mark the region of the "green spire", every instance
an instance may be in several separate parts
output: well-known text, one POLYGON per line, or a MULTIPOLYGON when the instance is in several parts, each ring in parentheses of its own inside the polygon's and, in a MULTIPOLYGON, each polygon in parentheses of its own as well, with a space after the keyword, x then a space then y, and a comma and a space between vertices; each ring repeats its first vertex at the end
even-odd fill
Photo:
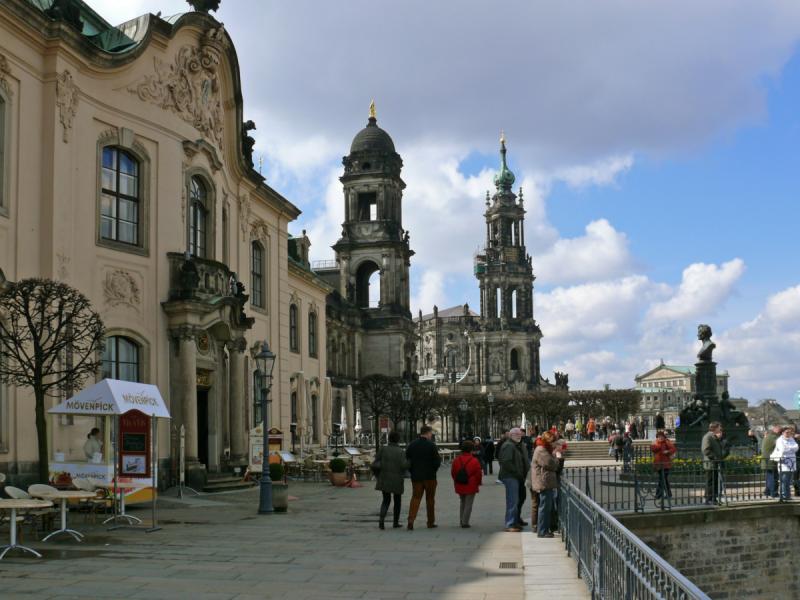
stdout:
POLYGON ((499 173, 493 179, 498 191, 511 191, 511 187, 513 186, 515 179, 513 172, 508 168, 506 160, 506 154, 507 152, 505 143, 506 141, 504 133, 501 132, 500 142, 501 146, 500 150, 501 156, 501 168, 499 173))

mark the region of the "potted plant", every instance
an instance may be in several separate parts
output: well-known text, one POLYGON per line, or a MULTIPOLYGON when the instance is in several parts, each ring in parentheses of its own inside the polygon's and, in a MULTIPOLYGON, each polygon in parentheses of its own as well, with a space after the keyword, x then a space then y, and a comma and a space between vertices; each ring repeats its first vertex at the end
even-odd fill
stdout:
POLYGON ((331 477, 330 479, 332 484, 339 487, 345 486, 347 482, 347 476, 346 472, 347 464, 345 460, 340 458, 333 458, 329 464, 331 471, 331 477))
POLYGON ((272 481, 272 498, 273 508, 275 512, 286 512, 288 509, 289 496, 288 489, 288 484, 285 480, 285 470, 283 464, 279 463, 269 463, 269 474, 272 481))

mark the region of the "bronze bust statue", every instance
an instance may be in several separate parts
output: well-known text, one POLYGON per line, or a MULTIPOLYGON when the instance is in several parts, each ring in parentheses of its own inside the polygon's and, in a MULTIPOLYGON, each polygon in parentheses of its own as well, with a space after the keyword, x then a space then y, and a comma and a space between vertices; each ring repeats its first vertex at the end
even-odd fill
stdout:
POLYGON ((702 362, 712 362, 712 354, 717 344, 711 341, 712 331, 709 325, 705 324, 698 325, 698 338, 703 344, 697 355, 698 360, 702 362))

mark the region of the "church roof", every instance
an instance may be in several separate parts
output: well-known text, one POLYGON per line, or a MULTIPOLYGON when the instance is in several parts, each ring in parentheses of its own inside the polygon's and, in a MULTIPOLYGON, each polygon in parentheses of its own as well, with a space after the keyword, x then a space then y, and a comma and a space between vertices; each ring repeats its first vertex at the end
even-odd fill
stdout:
MULTIPOLYGON (((452 307, 438 310, 438 318, 457 317, 464 316, 464 305, 457 305, 452 307)), ((429 320, 434 317, 434 313, 430 313, 422 316, 423 321, 429 320)), ((480 315, 469 309, 468 310, 469 316, 477 317, 480 315)), ((417 317, 413 320, 417 322, 421 319, 417 317)))
POLYGON ((377 126, 377 120, 374 116, 370 116, 368 123, 354 138, 351 145, 350 152, 369 151, 373 151, 391 153, 395 153, 395 147, 392 139, 386 131, 377 126))

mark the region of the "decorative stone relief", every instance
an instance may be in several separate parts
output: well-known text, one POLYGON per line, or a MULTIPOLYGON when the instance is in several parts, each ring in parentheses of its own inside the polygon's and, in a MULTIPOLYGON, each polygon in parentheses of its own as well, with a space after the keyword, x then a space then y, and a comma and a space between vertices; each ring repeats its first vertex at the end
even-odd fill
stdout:
POLYGON ((57 264, 57 268, 56 270, 58 278, 63 281, 67 280, 69 276, 69 264, 71 259, 66 255, 62 253, 56 253, 57 264))
POLYGON ((106 304, 111 307, 122 305, 130 306, 136 308, 140 305, 141 301, 139 286, 131 274, 121 269, 115 269, 107 273, 103 285, 103 290, 106 304))
POLYGON ((250 240, 259 240, 266 248, 268 245, 269 232, 267 224, 262 219, 258 219, 250 224, 250 240))
POLYGON ((197 346, 199 351, 203 354, 208 354, 211 345, 209 337, 206 331, 202 331, 197 337, 197 346))
POLYGON ((199 47, 184 46, 178 50, 172 65, 155 56, 154 60, 155 75, 146 76, 144 80, 129 87, 128 91, 136 94, 140 99, 157 105, 163 109, 172 111, 185 121, 193 126, 206 137, 221 147, 223 139, 223 113, 221 87, 218 72, 220 61, 220 51, 226 44, 223 26, 210 30, 203 39, 199 47))
POLYGON ((63 140, 65 143, 69 142, 69 137, 75 115, 77 111, 78 97, 79 91, 69 70, 65 70, 62 74, 58 76, 56 84, 56 101, 59 108, 60 119, 63 129, 63 140))
POLYGON ((239 212, 239 219, 241 231, 243 235, 247 235, 250 213, 250 199, 248 194, 244 194, 238 198, 239 212))
POLYGON ((10 69, 9 64, 7 59, 4 55, 0 54, 0 86, 7 95, 11 96, 12 94, 11 86, 9 82, 10 73, 10 69))

